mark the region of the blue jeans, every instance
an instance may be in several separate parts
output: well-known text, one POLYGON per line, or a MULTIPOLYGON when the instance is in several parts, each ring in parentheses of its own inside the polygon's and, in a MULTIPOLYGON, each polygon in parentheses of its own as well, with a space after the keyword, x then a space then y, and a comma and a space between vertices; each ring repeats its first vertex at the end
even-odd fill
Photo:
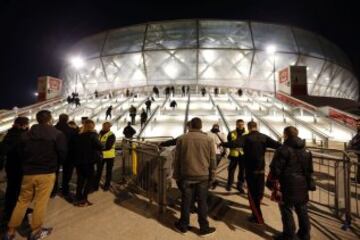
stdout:
POLYGON ((307 204, 298 204, 280 203, 279 206, 282 218, 283 228, 283 233, 282 235, 284 240, 291 240, 296 239, 296 235, 301 239, 302 240, 310 240, 310 220, 309 220, 307 204), (293 216, 293 209, 295 209, 295 211, 298 217, 299 225, 299 229, 297 233, 298 234, 295 234, 295 224, 293 216))
POLYGON ((197 211, 200 228, 205 230, 209 228, 209 223, 207 219, 208 211, 207 199, 208 191, 208 187, 209 185, 207 180, 205 181, 197 182, 195 183, 184 180, 180 182, 180 190, 182 194, 181 213, 179 224, 186 228, 189 226, 190 214, 191 207, 194 200, 197 202, 198 207, 197 211))

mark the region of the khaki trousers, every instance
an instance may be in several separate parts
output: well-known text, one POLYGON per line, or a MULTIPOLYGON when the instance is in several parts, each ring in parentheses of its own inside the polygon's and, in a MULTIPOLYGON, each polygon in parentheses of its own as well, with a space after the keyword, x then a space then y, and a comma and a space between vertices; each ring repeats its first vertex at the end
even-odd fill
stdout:
POLYGON ((53 188, 55 180, 55 173, 50 174, 28 175, 24 175, 22 182, 20 194, 15 208, 13 212, 10 220, 8 226, 10 228, 16 228, 21 225, 27 209, 31 202, 34 201, 34 207, 32 216, 32 220, 30 225, 33 232, 40 230, 42 226, 51 192, 53 188))

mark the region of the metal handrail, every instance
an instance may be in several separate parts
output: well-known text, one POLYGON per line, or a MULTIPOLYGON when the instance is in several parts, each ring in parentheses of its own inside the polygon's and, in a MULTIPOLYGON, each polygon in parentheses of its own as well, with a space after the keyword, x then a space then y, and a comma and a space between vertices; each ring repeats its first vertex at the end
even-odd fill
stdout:
POLYGON ((190 97, 190 91, 188 94, 188 98, 185 112, 184 125, 184 133, 186 133, 188 118, 189 113, 190 97))
MULTIPOLYGON (((284 113, 287 117, 291 119, 296 123, 300 124, 301 125, 309 130, 314 133, 322 139, 324 140, 325 144, 325 146, 328 146, 329 136, 326 134, 320 131, 309 124, 301 120, 294 117, 291 113, 284 109, 279 108, 279 107, 274 104, 273 107, 277 110, 284 113)), ((270 109, 262 103, 250 96, 247 96, 254 102, 262 106, 266 109, 270 109)))
POLYGON ((218 107, 220 106, 216 104, 211 94, 212 93, 207 94, 209 95, 210 100, 213 105, 217 110, 228 132, 230 132, 231 131, 228 123, 220 107, 218 107))
POLYGON ((281 140, 282 138, 281 134, 275 129, 265 120, 260 116, 258 115, 254 112, 247 106, 241 106, 238 102, 232 95, 233 94, 228 94, 228 95, 235 104, 241 109, 241 108, 245 108, 247 111, 251 113, 251 115, 255 117, 260 122, 264 125, 276 136, 278 140, 281 140))
POLYGON ((154 117, 156 113, 160 108, 160 106, 156 106, 156 107, 153 111, 151 115, 147 120, 142 128, 141 128, 139 133, 137 137, 135 138, 140 139, 143 133, 150 122, 154 117))

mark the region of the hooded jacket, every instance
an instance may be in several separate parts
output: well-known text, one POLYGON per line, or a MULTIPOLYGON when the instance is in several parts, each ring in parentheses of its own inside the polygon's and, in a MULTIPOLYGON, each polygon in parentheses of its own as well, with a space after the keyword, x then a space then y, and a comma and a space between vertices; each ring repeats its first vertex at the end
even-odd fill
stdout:
POLYGON ((58 130, 54 127, 47 124, 36 124, 31 127, 30 131, 24 134, 22 139, 24 160, 23 163, 23 171, 24 175, 47 174, 56 172, 59 164, 65 160, 67 153, 67 144, 66 139, 63 133, 58 130))
POLYGON ((277 149, 270 165, 271 172, 274 179, 278 179, 280 183, 280 190, 282 193, 284 202, 292 204, 302 204, 308 202, 309 199, 308 194, 307 180, 306 179, 307 174, 311 174, 313 170, 311 154, 305 151, 305 141, 297 137, 293 137, 295 138, 290 138, 285 141, 283 146, 277 149))

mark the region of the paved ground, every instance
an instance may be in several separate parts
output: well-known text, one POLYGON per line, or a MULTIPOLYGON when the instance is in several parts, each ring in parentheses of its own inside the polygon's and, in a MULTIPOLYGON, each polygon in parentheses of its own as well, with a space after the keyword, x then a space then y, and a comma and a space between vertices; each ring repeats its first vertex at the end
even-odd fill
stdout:
MULTIPOLYGON (((50 201, 46 222, 48 226, 54 227, 54 232, 48 239, 74 240, 83 239, 89 240, 112 239, 156 240, 199 239, 198 232, 198 226, 195 213, 191 218, 191 225, 195 227, 194 231, 188 233, 184 236, 173 230, 173 224, 179 217, 179 209, 178 204, 167 209, 166 213, 159 215, 157 206, 148 202, 143 196, 130 193, 116 184, 112 192, 99 191, 91 195, 90 199, 95 205, 85 208, 76 208, 58 196, 50 201)), ((240 195, 234 190, 228 194, 221 185, 216 190, 211 192, 209 199, 210 224, 218 229, 209 239, 228 240, 233 239, 244 239, 248 240, 259 239, 272 239, 272 236, 281 230, 281 224, 280 215, 276 204, 270 201, 267 194, 262 204, 266 226, 259 226, 246 222, 250 212, 246 195, 240 195)), ((346 231, 341 230, 342 223, 338 220, 325 208, 321 209, 310 203, 310 213, 312 224, 312 238, 317 240, 326 239, 342 240, 359 239, 360 235, 359 227, 346 231)), ((168 194, 173 200, 179 195, 177 189, 173 188, 168 194)), ((222 184, 225 172, 219 176, 222 184)), ((0 190, 5 186, 2 182, 0 190)), ((0 198, 4 193, 0 191, 0 198)), ((20 237, 17 239, 26 239, 20 237)))

